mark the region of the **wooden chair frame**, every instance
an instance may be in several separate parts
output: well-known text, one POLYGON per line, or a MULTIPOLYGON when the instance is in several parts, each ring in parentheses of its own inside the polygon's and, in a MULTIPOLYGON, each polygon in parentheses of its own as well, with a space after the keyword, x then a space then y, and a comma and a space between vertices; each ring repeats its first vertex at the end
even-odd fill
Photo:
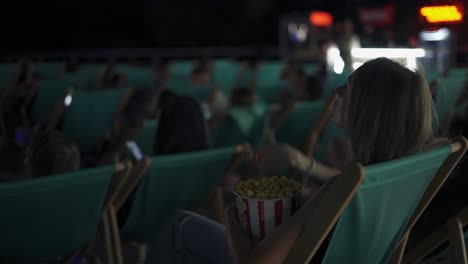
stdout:
POLYGON ((307 225, 304 229, 302 234, 289 254, 285 262, 293 264, 302 263, 309 263, 338 220, 342 213, 357 191, 364 180, 365 176, 365 171, 362 165, 355 163, 347 167, 341 175, 337 176, 323 187, 315 204, 311 204, 312 208, 305 210, 309 212, 305 217, 312 220, 306 222, 313 222, 313 225, 307 225))
MULTIPOLYGON (((314 219, 314 225, 306 227, 297 242, 295 247, 291 251, 287 259, 286 263, 308 263, 312 258, 337 221, 346 206, 354 195, 365 176, 365 172, 363 167, 359 165, 354 165, 354 167, 347 168, 341 176, 337 176, 334 181, 341 181, 336 183, 337 187, 333 186, 323 194, 318 205, 314 208, 309 209, 311 212, 307 219, 314 219)), ((402 255, 406 245, 410 231, 416 222, 452 171, 456 165, 465 153, 468 147, 468 141, 462 137, 456 140, 451 144, 452 152, 447 158, 441 166, 423 195, 406 228, 394 253, 390 259, 389 263, 401 263, 402 259, 402 255)), ((453 231, 453 237, 457 237, 459 242, 460 236, 458 232, 453 231)), ((407 263, 415 263, 413 262, 404 262, 407 263)))
POLYGON ((144 156, 140 161, 139 160, 130 172, 128 169, 126 174, 122 175, 114 181, 113 187, 110 193, 109 193, 107 201, 103 211, 103 233, 105 244, 105 248, 108 264, 123 264, 123 257, 120 234, 117 217, 117 213, 131 194, 134 191, 145 174, 151 162, 151 158, 144 156))
POLYGON ((449 175, 451 174, 455 167, 465 154, 468 147, 468 141, 463 137, 457 137, 451 145, 452 150, 450 154, 438 170, 422 197, 409 222, 395 251, 390 259, 389 264, 398 264, 402 262, 404 252, 409 236, 411 230, 437 193, 445 182, 449 175))
POLYGON ((440 227, 425 238, 412 249, 403 256, 403 263, 416 263, 420 261, 438 247, 448 240, 450 243, 450 256, 453 263, 468 263, 463 230, 464 226, 468 225, 468 205, 456 215, 447 221, 447 223, 440 227))

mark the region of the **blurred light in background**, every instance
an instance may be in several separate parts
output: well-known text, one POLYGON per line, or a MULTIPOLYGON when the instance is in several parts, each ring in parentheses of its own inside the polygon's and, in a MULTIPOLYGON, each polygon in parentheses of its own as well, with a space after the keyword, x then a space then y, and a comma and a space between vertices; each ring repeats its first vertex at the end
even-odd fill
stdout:
POLYGON ((311 24, 317 27, 328 27, 332 25, 333 23, 333 17, 330 13, 322 11, 314 11, 310 13, 309 18, 311 24))
POLYGON ((439 6, 425 6, 420 8, 419 12, 421 16, 423 16, 427 23, 445 23, 462 22, 464 17, 463 14, 463 5, 441 5, 439 6))
POLYGON ((345 65, 344 61, 340 55, 340 53, 339 49, 335 46, 332 46, 327 49, 327 63, 333 65, 333 70, 336 74, 340 74, 343 73, 343 72, 345 65))
POLYGON ((441 41, 446 39, 450 36, 450 32, 449 29, 445 28, 439 28, 441 29, 430 31, 424 30, 420 32, 419 37, 421 39, 427 41, 441 41))
POLYGON ((71 95, 67 95, 65 98, 64 102, 65 106, 69 106, 72 102, 72 97, 71 95))
POLYGON ((423 57, 427 54, 424 49, 411 49, 389 48, 356 48, 351 50, 351 53, 355 62, 353 64, 353 68, 355 69, 360 66, 366 61, 381 57, 385 57, 391 59, 404 62, 408 68, 413 69, 417 69, 417 58, 423 57))

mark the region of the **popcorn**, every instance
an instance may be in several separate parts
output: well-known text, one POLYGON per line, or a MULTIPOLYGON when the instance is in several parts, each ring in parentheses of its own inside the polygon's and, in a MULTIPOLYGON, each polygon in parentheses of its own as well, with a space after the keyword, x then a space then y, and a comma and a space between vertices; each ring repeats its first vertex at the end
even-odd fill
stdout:
POLYGON ((295 180, 284 177, 272 176, 274 177, 268 177, 257 179, 250 179, 242 182, 237 185, 235 192, 240 195, 245 196, 249 198, 262 199, 279 199, 291 196, 295 194, 300 191, 302 187, 300 183, 295 180))

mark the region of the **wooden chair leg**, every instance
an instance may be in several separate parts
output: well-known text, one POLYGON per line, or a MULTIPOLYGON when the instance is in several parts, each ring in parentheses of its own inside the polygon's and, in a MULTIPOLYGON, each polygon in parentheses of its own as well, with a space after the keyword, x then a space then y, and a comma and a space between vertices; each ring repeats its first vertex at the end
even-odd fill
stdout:
POLYGON ((388 263, 389 264, 399 264, 402 262, 402 258, 405 250, 408 238, 408 234, 405 234, 400 241, 400 242, 394 252, 388 263))
POLYGON ((449 220, 447 224, 448 226, 448 232, 450 243, 450 253, 451 263, 458 264, 468 264, 467 257, 466 249, 465 245, 463 228, 462 224, 459 218, 454 218, 449 220))
POLYGON ((108 214, 106 213, 104 213, 103 218, 103 239, 105 247, 106 259, 107 263, 110 264, 114 264, 113 258, 112 247, 111 232, 110 227, 108 214))
POLYGON ((119 231, 118 222, 116 217, 116 213, 114 207, 111 206, 108 211, 110 223, 111 235, 112 242, 113 248, 113 252, 115 260, 114 264, 123 264, 123 260, 122 247, 120 239, 120 235, 119 231))

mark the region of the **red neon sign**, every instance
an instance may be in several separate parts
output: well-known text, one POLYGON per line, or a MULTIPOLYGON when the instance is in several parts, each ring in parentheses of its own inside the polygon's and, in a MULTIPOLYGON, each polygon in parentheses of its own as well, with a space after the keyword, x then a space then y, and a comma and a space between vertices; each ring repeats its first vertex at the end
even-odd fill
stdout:
POLYGON ((328 27, 332 25, 333 23, 333 17, 330 13, 321 11, 314 11, 310 13, 309 19, 311 24, 318 27, 328 27))
POLYGON ((419 12, 426 22, 431 24, 444 23, 458 23, 463 22, 464 18, 463 10, 463 6, 459 5, 441 5, 439 6, 425 6, 420 8, 419 12))

